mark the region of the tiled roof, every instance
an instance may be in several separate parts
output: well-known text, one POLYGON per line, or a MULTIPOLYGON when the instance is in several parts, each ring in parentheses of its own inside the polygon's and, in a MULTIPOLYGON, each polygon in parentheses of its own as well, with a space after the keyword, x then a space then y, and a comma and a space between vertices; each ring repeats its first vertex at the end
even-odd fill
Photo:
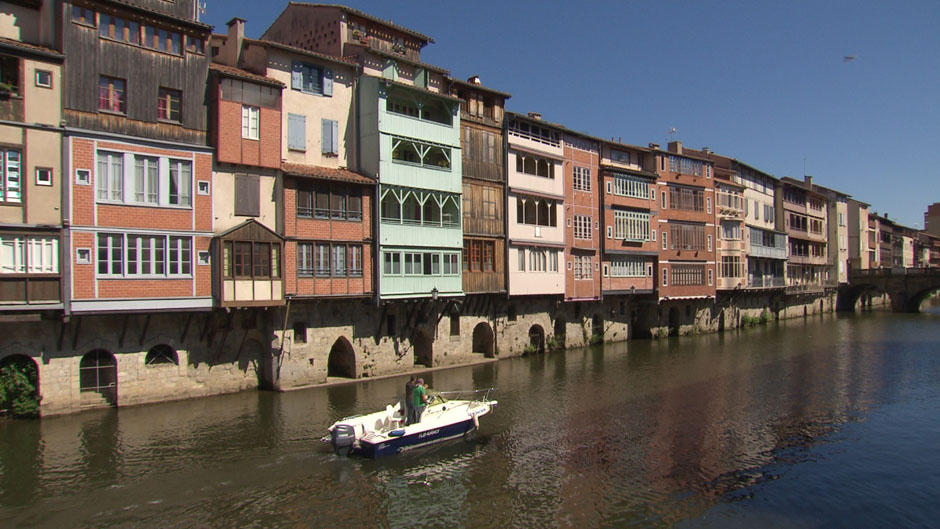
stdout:
POLYGON ((306 49, 291 45, 264 39, 255 39, 245 38, 242 42, 279 49, 290 52, 304 55, 335 63, 343 64, 351 67, 358 68, 359 66, 357 62, 353 60, 349 60, 345 57, 338 57, 306 49))
POLYGON ((60 59, 65 57, 59 52, 53 49, 8 38, 0 37, 0 46, 8 48, 16 48, 24 51, 60 59))
POLYGON ((212 70, 228 76, 281 87, 287 86, 283 83, 275 79, 260 75, 237 68, 217 63, 211 63, 209 67, 212 70))
POLYGON ((349 170, 341 168, 330 168, 312 165, 282 162, 281 169, 284 173, 294 176, 314 178, 368 185, 373 185, 377 182, 371 178, 349 170))
POLYGON ((427 42, 435 42, 432 38, 410 29, 393 23, 393 22, 382 19, 358 10, 343 5, 333 4, 328 4, 301 2, 292 1, 288 4, 306 7, 323 7, 336 8, 357 16, 397 30, 427 42))

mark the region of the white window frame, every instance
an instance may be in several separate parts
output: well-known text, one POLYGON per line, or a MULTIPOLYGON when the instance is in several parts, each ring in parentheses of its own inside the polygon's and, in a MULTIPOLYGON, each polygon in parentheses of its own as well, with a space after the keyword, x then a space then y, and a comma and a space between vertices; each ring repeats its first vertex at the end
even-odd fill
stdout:
POLYGON ((48 167, 35 167, 35 181, 37 186, 53 186, 53 169, 48 167))
POLYGON ((242 138, 246 139, 255 140, 259 140, 260 120, 260 107, 243 104, 242 107, 242 138))

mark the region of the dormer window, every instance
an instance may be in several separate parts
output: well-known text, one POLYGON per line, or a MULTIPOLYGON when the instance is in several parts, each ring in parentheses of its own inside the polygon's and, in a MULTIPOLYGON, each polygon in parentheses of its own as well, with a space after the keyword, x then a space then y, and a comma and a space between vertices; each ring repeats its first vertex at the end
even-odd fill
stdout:
POLYGON ((292 65, 291 80, 291 88, 305 93, 327 96, 332 96, 333 86, 333 72, 326 68, 311 64, 300 62, 294 62, 292 65))

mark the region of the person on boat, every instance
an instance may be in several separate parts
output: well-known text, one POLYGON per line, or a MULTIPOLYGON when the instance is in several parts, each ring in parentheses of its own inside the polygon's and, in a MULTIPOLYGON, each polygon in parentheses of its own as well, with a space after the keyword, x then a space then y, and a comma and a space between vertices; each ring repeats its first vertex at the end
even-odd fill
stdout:
POLYGON ((405 385, 405 397, 404 401, 405 409, 405 425, 411 424, 414 420, 413 394, 417 381, 416 375, 411 375, 410 379, 405 385))
POLYGON ((430 401, 427 392, 427 387, 422 378, 418 378, 413 391, 413 409, 414 419, 413 423, 419 423, 426 407, 430 401))

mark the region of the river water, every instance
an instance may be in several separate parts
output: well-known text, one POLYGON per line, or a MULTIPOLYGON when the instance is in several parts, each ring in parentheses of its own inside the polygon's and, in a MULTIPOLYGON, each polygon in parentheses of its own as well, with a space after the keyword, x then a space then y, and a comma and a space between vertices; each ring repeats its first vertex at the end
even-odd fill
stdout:
POLYGON ((377 461, 336 457, 318 439, 335 418, 382 408, 402 391, 404 377, 280 394, 257 392, 0 424, 0 527, 352 527, 521 527, 928 527, 940 521, 940 310, 928 313, 912 315, 878 313, 793 320, 738 332, 654 341, 637 341, 433 372, 425 376, 434 388, 445 390, 497 387, 498 409, 482 419, 478 440, 454 442, 377 461))

